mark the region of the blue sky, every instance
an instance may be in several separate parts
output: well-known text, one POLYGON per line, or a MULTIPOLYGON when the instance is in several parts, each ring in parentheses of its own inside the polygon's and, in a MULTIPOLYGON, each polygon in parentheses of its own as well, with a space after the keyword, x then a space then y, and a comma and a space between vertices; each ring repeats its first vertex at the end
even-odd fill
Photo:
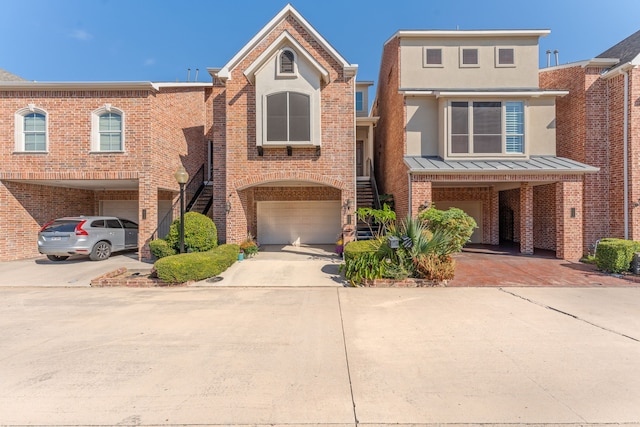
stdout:
MULTIPOLYGON (((285 5, 286 1, 262 0, 180 0, 31 0, 3 2, 0 29, 0 67, 31 81, 186 81, 189 67, 191 81, 195 80, 195 69, 199 68, 198 82, 210 81, 206 67, 221 67, 285 5)), ((394 1, 362 0, 294 0, 292 4, 349 62, 359 64, 358 80, 376 80, 382 48, 385 41, 399 29, 550 29, 552 33, 540 41, 540 65, 546 65, 545 50, 559 49, 560 64, 593 57, 640 29, 640 0, 618 0, 610 3, 599 0, 541 0, 531 1, 509 0, 398 0, 394 1)))

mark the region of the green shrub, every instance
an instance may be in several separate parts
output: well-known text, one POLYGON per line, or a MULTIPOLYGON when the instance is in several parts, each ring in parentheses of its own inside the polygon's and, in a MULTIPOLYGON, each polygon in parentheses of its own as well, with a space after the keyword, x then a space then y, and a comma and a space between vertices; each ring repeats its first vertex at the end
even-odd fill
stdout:
POLYGON ((158 259, 163 258, 167 256, 175 255, 177 251, 170 246, 166 240, 162 239, 157 239, 149 242, 150 250, 153 255, 158 259))
MULTIPOLYGON (((185 252, 203 252, 211 250, 217 246, 217 230, 215 225, 210 218, 197 212, 187 212, 184 216, 184 246, 185 252)), ((177 253, 179 250, 180 222, 179 218, 172 222, 169 233, 165 239, 170 247, 174 248, 177 253)))
POLYGON ((635 252, 640 252, 640 242, 611 238, 601 239, 597 246, 596 255, 596 264, 598 269, 613 273, 619 273, 627 271, 630 269, 632 259, 635 252))
POLYGON ((249 257, 255 254, 259 251, 259 248, 255 241, 248 240, 240 244, 240 249, 244 252, 247 257, 249 257))
POLYGON ((175 255, 162 258, 155 262, 154 267, 159 278, 168 283, 183 283, 191 280, 196 281, 201 280, 218 275, 232 265, 237 260, 240 249, 238 245, 232 244, 221 245, 210 251, 205 252, 189 253, 175 255))
POLYGON ((384 269, 383 261, 378 257, 377 253, 378 241, 366 240, 364 241, 357 241, 349 242, 344 248, 344 255, 345 263, 340 265, 340 271, 345 273, 345 277, 353 284, 358 284, 367 279, 371 280, 383 277, 384 269))
POLYGON ((469 240, 475 228, 478 228, 474 219, 459 208, 451 208, 445 211, 439 210, 433 206, 419 213, 419 219, 426 222, 428 228, 434 233, 440 231, 450 236, 447 253, 461 252, 462 248, 469 240))

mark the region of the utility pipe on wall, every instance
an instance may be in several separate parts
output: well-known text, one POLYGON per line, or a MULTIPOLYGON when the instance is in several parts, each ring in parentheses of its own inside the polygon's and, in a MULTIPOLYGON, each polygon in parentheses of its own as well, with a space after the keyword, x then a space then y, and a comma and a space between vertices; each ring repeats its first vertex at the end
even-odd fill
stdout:
POLYGON ((624 198, 624 226, 625 240, 629 240, 629 191, 628 187, 629 183, 628 174, 628 104, 629 92, 628 94, 629 76, 628 71, 623 71, 624 77, 624 89, 623 124, 623 148, 624 146, 623 154, 624 158, 623 160, 624 192, 623 190, 624 198))

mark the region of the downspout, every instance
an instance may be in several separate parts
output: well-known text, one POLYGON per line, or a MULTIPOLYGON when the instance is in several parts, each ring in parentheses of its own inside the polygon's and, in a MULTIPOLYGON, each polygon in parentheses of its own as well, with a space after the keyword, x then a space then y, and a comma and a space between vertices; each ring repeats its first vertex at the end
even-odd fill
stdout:
POLYGON ((408 174, 408 216, 410 217, 414 216, 412 214, 412 181, 411 172, 409 169, 408 174))
POLYGON ((628 71, 624 70, 624 91, 623 122, 623 137, 624 157, 623 161, 624 191, 624 220, 625 240, 629 240, 629 196, 628 181, 629 183, 628 170, 628 110, 629 92, 628 94, 629 76, 628 71))

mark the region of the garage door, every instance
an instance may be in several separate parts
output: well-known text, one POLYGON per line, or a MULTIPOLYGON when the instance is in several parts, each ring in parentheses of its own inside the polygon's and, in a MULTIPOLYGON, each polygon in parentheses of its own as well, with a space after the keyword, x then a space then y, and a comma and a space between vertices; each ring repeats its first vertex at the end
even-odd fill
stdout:
POLYGON ((341 231, 340 201, 265 201, 257 203, 257 209, 258 241, 262 244, 290 244, 294 243, 307 244, 334 244, 341 231))
POLYGON ((124 218, 138 223, 138 200, 126 200, 122 201, 110 200, 106 200, 101 202, 101 215, 108 216, 114 216, 124 218))
POLYGON ((468 215, 472 217, 476 222, 478 226, 474 231, 470 239, 470 243, 483 243, 483 232, 482 201, 437 201, 435 204, 437 209, 444 210, 454 207, 463 210, 468 215))

